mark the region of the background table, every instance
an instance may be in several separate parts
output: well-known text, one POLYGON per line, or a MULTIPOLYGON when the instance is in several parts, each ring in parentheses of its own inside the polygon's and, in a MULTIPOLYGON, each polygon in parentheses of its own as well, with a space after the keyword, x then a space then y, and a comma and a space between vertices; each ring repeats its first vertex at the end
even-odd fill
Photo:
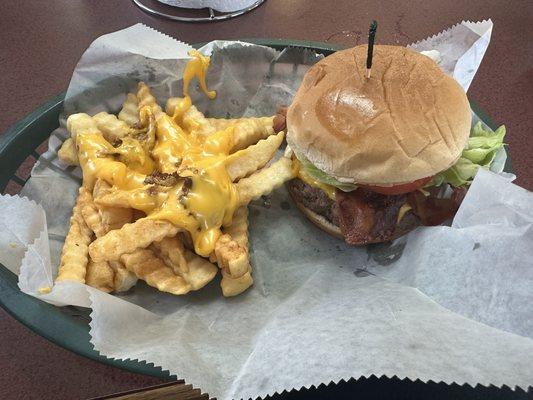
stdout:
MULTIPOLYGON (((383 1, 267 0, 265 4, 250 13, 235 19, 218 23, 190 24, 173 22, 147 15, 127 0, 114 1, 50 0, 43 2, 20 0, 3 3, 0 14, 0 132, 4 132, 9 126, 48 99, 66 89, 73 69, 85 49, 97 36, 141 22, 188 43, 231 38, 285 38, 322 41, 351 45, 366 43, 366 30, 371 19, 379 19, 377 42, 404 45, 426 37, 464 19, 475 21, 492 18, 494 25, 491 44, 468 94, 498 123, 505 123, 508 129, 507 142, 519 184, 533 191, 533 130, 531 114, 533 107, 533 47, 530 42, 533 35, 533 3, 529 1, 503 1, 467 0, 448 2, 429 0, 387 2, 383 1)), ((51 343, 28 330, 0 309, 0 397, 4 399, 81 399, 158 383, 160 379, 133 374, 80 357, 51 343)), ((9 190, 18 191, 13 185, 9 190)))

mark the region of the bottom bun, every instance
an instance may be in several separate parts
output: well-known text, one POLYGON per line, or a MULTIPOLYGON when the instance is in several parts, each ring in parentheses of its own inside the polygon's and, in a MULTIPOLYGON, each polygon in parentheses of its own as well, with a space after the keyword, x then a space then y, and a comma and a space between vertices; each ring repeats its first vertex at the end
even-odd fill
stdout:
MULTIPOLYGON (((294 189, 288 184, 289 193, 298 208, 308 219, 320 229, 337 238, 344 240, 344 236, 339 226, 332 223, 323 216, 315 212, 303 204, 294 193, 294 189)), ((366 243, 356 244, 354 245, 362 245, 387 242, 394 240, 406 234, 422 225, 420 219, 415 214, 410 211, 408 211, 397 226, 393 234, 389 237, 382 240, 378 240, 366 243)))

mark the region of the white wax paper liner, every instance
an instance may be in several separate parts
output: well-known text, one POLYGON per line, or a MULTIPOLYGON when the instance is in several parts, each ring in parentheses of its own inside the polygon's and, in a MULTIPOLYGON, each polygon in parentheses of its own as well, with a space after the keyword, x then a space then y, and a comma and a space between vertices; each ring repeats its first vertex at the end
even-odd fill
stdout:
POLYGON ((493 25, 491 19, 480 22, 463 21, 446 30, 428 38, 407 46, 415 50, 419 51, 438 50, 441 57, 440 67, 447 73, 455 78, 467 92, 489 44, 493 25))

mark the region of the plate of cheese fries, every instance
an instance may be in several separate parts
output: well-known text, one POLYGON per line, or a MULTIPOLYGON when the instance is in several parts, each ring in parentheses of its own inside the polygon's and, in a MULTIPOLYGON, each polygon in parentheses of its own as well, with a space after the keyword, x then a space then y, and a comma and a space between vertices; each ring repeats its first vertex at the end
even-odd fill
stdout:
POLYGON ((274 117, 228 119, 206 118, 193 104, 188 94, 190 82, 196 78, 208 98, 215 99, 216 91, 208 91, 205 80, 210 58, 191 50, 192 58, 185 68, 183 80, 183 96, 168 99, 164 108, 160 106, 144 82, 139 83, 137 92, 128 94, 118 116, 104 112, 91 116, 81 113, 68 116, 67 127, 70 135, 58 152, 59 159, 71 165, 79 165, 83 173, 83 181, 70 221, 71 225, 65 240, 56 281, 78 281, 107 292, 127 291, 140 279, 161 291, 179 295, 201 289, 220 272, 223 296, 237 296, 253 284, 248 249, 248 202, 265 195, 295 176, 291 160, 283 157, 266 167, 282 144, 285 133, 274 131, 274 117))
POLYGON ((371 24, 368 43, 341 48, 319 43, 277 40, 214 41, 195 48, 140 24, 97 38, 81 57, 66 93, 37 110, 6 134, 0 143, 1 185, 12 179, 21 186, 20 194, 0 196, 0 303, 17 318, 42 335, 82 355, 137 372, 163 377, 175 376, 221 399, 262 397, 276 393, 374 375, 446 383, 525 386, 533 372, 528 354, 533 354, 531 270, 523 260, 531 260, 531 194, 514 184, 505 142, 506 126, 497 127, 466 94, 490 41, 492 21, 477 22, 464 21, 436 35, 407 46, 374 43, 377 24, 371 24), (36 160, 30 176, 23 180, 14 171, 29 156, 36 160))

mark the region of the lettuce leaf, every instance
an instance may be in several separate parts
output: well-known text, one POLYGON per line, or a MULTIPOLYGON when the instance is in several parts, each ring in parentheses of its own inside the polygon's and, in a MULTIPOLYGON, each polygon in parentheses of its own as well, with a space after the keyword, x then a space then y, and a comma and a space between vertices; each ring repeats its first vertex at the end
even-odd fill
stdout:
POLYGON ((503 140, 506 133, 506 128, 502 125, 494 132, 484 129, 480 121, 472 129, 471 135, 463 152, 457 163, 448 169, 436 175, 433 179, 427 186, 438 186, 445 182, 456 187, 466 185, 470 185, 477 172, 480 167, 488 169, 493 161, 498 150, 504 146, 503 140))
POLYGON ((314 179, 322 183, 333 186, 343 191, 347 192, 355 190, 357 187, 357 185, 348 183, 343 183, 332 177, 328 175, 313 164, 304 156, 297 154, 297 157, 301 164, 301 167, 314 179))
MULTIPOLYGON (((480 167, 489 169, 497 153, 504 145, 503 141, 506 133, 506 128, 502 125, 494 132, 488 129, 484 129, 480 121, 473 128, 465 148, 457 162, 450 168, 436 175, 425 187, 438 186, 444 183, 457 187, 471 184, 475 175, 480 167)), ((333 186, 347 192, 355 190, 358 185, 341 182, 325 173, 314 165, 304 156, 296 154, 297 158, 301 163, 301 167, 314 179, 322 183, 333 186)))

